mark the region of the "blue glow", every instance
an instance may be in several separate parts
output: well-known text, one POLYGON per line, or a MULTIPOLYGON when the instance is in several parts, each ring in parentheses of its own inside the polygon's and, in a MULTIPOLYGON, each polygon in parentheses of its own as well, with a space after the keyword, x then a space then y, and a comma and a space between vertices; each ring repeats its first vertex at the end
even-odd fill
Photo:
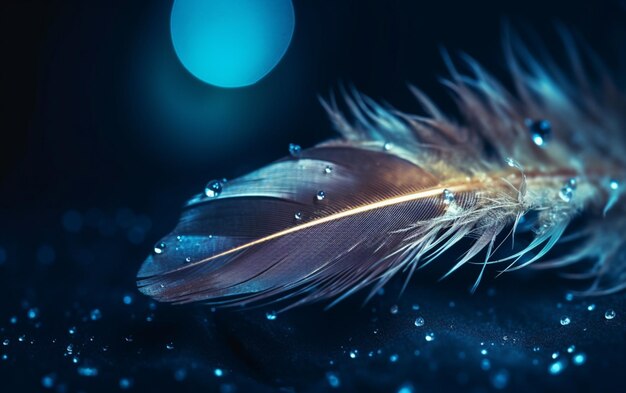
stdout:
POLYGON ((172 10, 170 23, 172 40, 176 54, 187 70, 193 75, 206 83, 229 88, 247 86, 255 83, 265 76, 276 66, 287 50, 293 34, 295 23, 294 9, 291 0, 175 0, 172 10))

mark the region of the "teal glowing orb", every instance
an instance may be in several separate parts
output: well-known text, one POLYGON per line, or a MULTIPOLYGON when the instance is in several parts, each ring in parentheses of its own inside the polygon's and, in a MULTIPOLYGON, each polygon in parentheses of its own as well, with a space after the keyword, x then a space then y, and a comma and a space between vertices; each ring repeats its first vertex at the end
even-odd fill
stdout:
POLYGON ((171 14, 171 33, 174 49, 181 62, 190 73, 204 82, 221 87, 233 88, 254 84, 265 76, 276 66, 287 50, 293 34, 295 23, 294 9, 291 0, 175 0, 171 14))

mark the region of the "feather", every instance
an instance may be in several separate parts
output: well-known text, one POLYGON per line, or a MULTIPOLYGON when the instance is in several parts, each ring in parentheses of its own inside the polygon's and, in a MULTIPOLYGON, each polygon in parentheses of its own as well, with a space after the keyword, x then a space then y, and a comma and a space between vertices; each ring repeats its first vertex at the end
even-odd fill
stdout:
POLYGON ((452 120, 418 88, 410 87, 423 109, 423 115, 409 114, 379 103, 353 89, 343 94, 352 116, 345 115, 334 99, 321 101, 340 137, 303 151, 293 145, 292 155, 232 181, 210 183, 207 193, 199 194, 187 203, 175 231, 164 237, 138 271, 139 290, 157 300, 176 303, 204 302, 219 306, 238 306, 287 300, 288 307, 332 298, 333 304, 366 287, 378 289, 400 271, 410 276, 468 237, 474 241, 449 269, 446 276, 470 264, 481 265, 474 291, 490 264, 501 266, 500 272, 511 271, 530 265, 545 267, 587 266, 588 271, 569 274, 574 278, 593 279, 586 294, 601 294, 626 288, 623 205, 619 204, 625 178, 625 96, 615 82, 607 79, 608 71, 592 53, 582 58, 569 32, 559 28, 573 72, 562 71, 547 57, 542 66, 515 34, 505 30, 505 54, 515 89, 512 94, 468 55, 459 56, 468 73, 461 73, 445 51, 443 55, 451 76, 443 81, 455 99, 462 121, 452 120), (577 248, 559 259, 542 261, 562 237, 571 221, 583 212, 590 214, 577 248), (493 260, 499 235, 513 239, 530 215, 536 216, 530 227, 534 238, 526 247, 493 260))

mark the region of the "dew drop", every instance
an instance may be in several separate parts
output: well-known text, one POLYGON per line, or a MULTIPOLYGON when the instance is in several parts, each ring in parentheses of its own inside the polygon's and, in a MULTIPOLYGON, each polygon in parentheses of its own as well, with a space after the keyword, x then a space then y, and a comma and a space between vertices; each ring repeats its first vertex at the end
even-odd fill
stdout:
POLYGON ((483 349, 479 352, 482 353, 480 354, 484 356, 488 354, 488 353, 487 349, 483 349))
POLYGON ((358 351, 356 350, 354 350, 349 352, 349 356, 351 359, 355 359, 357 357, 358 351))
POLYGON ((591 311, 595 310, 596 306, 595 304, 591 304, 587 306, 587 310, 590 311, 591 311))
POLYGON ((424 326, 425 322, 424 318, 423 317, 419 317, 415 319, 414 324, 416 327, 420 327, 424 326))
POLYGON ((189 256, 185 258, 185 262, 188 263, 190 263, 192 259, 191 260, 191 256, 190 258, 189 256))
POLYGON ((574 297, 573 293, 569 292, 568 291, 565 295, 565 300, 568 301, 572 301, 574 297))
POLYGON ((559 192, 559 196, 562 200, 566 202, 570 202, 572 200, 574 193, 574 189, 569 186, 570 185, 566 185, 561 188, 559 192))
POLYGON ((207 183, 207 184, 204 191, 206 196, 210 198, 214 198, 218 197, 221 193, 222 191, 222 183, 218 180, 212 180, 207 183))
POLYGON ((531 139, 537 146, 542 147, 546 145, 549 141, 551 136, 552 130, 551 123, 547 120, 538 120, 526 119, 525 123, 530 133, 531 139))
POLYGON ((452 204, 455 200, 455 197, 453 192, 447 189, 444 189, 443 192, 443 203, 447 205, 448 205, 452 204))
POLYGON ((77 330, 76 327, 72 326, 74 327, 70 327, 68 330, 68 332, 70 335, 74 335, 75 334, 77 330))
POLYGON ((567 316, 563 316, 560 320, 560 324, 564 326, 567 325, 569 325, 571 323, 571 319, 567 316))
POLYGON ((94 321, 101 319, 102 315, 100 310, 96 308, 96 309, 91 310, 90 314, 90 318, 93 322, 94 321))
POLYGON ((155 245, 153 250, 155 254, 162 254, 167 246, 165 243, 162 242, 155 245))
POLYGON ((299 221, 300 220, 302 219, 302 214, 301 212, 297 212, 294 214, 294 218, 299 221))
POLYGON ((425 340, 428 342, 434 341, 435 339, 435 334, 432 332, 425 334, 425 340))
POLYGON ((34 319, 38 318, 39 314, 39 310, 36 308, 32 308, 28 310, 27 315, 29 319, 34 319))
POLYGON ((321 190, 316 194, 316 198, 318 201, 322 201, 326 196, 325 192, 322 190, 321 190))
POLYGON ((393 149, 394 147, 393 143, 389 142, 385 142, 383 146, 384 151, 389 151, 393 149))
POLYGON ((584 364, 586 360, 586 355, 583 353, 579 353, 573 356, 573 363, 578 366, 584 364))
POLYGON ((273 311, 271 312, 267 312, 266 315, 266 319, 272 321, 277 319, 277 314, 273 311))
POLYGON ((332 173, 333 169, 331 166, 326 166, 324 169, 324 173, 327 174, 328 174, 332 173))
POLYGON ((614 319, 616 315, 616 312, 612 309, 610 309, 606 311, 604 315, 605 317, 605 319, 610 320, 614 319))
POLYGON ((399 309, 400 308, 396 305, 392 305, 390 309, 390 313, 394 315, 398 313, 399 309))
POLYGON ((392 354, 391 356, 390 354, 389 361, 393 363, 394 363, 398 361, 399 357, 399 355, 397 354, 392 354))
POLYGON ((174 349, 174 345, 173 342, 170 342, 166 344, 166 349, 170 350, 174 349))
POLYGON ((10 344, 10 340, 7 338, 8 339, 4 339, 2 343, 4 346, 8 346, 10 344))
POLYGON ((329 385, 333 388, 337 388, 341 385, 340 380, 337 374, 333 372, 327 372, 326 374, 326 378, 329 385))
POLYGON ((514 168, 520 169, 523 167, 519 164, 520 163, 511 157, 504 158, 507 165, 514 168))
POLYGON ((559 360, 550 364, 548 370, 551 375, 555 375, 559 374, 563 371, 565 367, 565 363, 559 360))
POLYGON ((301 150, 301 146, 297 144, 290 143, 288 148, 289 152, 290 155, 295 158, 296 157, 300 156, 301 150))
POLYGON ((133 300, 132 296, 130 295, 125 295, 122 300, 125 305, 129 305, 132 304, 133 300))
POLYGON ((609 183, 609 188, 612 190, 618 190, 618 189, 620 186, 619 182, 613 179, 611 179, 609 183))
POLYGON ((219 368, 215 368, 214 371, 214 375, 217 377, 222 377, 224 374, 223 370, 219 368))
POLYGON ((575 345, 571 345, 567 348, 567 352, 571 354, 572 353, 575 351, 576 347, 575 345))

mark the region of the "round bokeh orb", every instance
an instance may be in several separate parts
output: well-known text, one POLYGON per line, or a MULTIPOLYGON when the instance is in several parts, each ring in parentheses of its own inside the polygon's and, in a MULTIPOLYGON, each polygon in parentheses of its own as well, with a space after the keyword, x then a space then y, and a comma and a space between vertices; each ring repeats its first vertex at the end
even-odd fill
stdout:
POLYGON ((176 54, 186 69, 193 75, 204 82, 221 87, 232 88, 246 86, 256 83, 266 75, 276 66, 287 50, 293 34, 295 23, 294 9, 291 0, 175 0, 171 11, 171 37, 176 54))

